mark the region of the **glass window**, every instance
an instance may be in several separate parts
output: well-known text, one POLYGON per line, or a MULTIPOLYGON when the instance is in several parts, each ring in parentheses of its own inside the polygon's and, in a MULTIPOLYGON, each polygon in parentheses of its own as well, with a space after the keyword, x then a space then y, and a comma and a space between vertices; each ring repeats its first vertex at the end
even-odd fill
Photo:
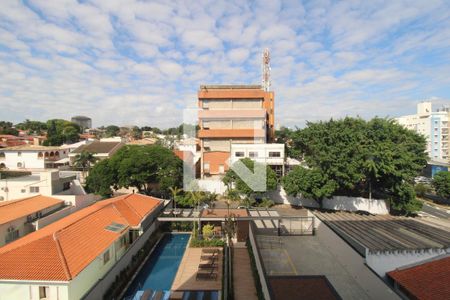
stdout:
POLYGON ((103 255, 103 263, 105 264, 109 262, 110 258, 110 253, 109 248, 103 255))
POLYGON ((21 157, 22 153, 20 151, 16 154, 20 157, 21 157))
POLYGON ((279 152, 269 152, 269 157, 281 157, 281 153, 279 152))
POLYGON ((39 286, 39 299, 47 299, 49 295, 49 287, 47 286, 39 286))
POLYGON ((39 187, 35 187, 31 186, 30 189, 30 193, 39 193, 39 187))
POLYGON ((252 158, 257 158, 258 156, 258 152, 251 151, 250 153, 249 151, 249 157, 252 158))
POLYGON ((238 157, 244 157, 244 152, 240 151, 236 152, 235 151, 235 156, 238 157))

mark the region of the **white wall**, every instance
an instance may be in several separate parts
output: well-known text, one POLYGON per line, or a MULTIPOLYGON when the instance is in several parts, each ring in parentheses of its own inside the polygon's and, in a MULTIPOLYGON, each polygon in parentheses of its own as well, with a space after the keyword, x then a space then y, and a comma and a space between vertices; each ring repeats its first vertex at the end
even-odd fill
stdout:
POLYGON ((199 179, 197 180, 199 188, 204 191, 214 192, 221 195, 225 193, 227 189, 225 185, 220 179, 216 180, 206 179, 199 179))
POLYGON ((45 286, 49 287, 49 294, 47 299, 52 300, 64 300, 68 299, 68 289, 67 282, 28 282, 14 281, 8 282, 2 281, 0 284, 0 300, 39 300, 39 286, 45 286))
MULTIPOLYGON (((367 211, 373 214, 389 214, 389 208, 385 200, 373 199, 370 200, 366 198, 358 197, 334 196, 332 199, 323 199, 323 208, 335 210, 354 211, 360 210, 367 211)), ((315 208, 320 207, 316 201, 299 196, 295 197, 288 195, 282 187, 276 191, 268 192, 267 195, 276 203, 315 208)))
POLYGON ((387 272, 394 270, 398 268, 420 262, 431 258, 450 253, 450 248, 445 249, 432 249, 420 251, 406 251, 392 252, 370 253, 366 253, 366 262, 369 267, 381 277, 385 278, 387 272))

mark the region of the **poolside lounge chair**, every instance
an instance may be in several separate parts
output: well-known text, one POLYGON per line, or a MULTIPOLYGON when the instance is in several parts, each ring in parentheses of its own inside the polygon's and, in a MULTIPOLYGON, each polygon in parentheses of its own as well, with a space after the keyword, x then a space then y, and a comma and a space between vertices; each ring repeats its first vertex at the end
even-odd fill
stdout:
POLYGON ((164 296, 164 295, 163 291, 160 290, 156 292, 153 298, 153 300, 162 300, 164 296))
POLYGON ((151 289, 147 289, 147 291, 146 289, 140 298, 140 300, 150 300, 153 293, 153 290, 151 289))
POLYGON ((212 271, 214 271, 213 269, 211 272, 207 271, 209 272, 198 271, 196 276, 196 280, 217 280, 217 273, 212 271))
POLYGON ((202 249, 202 254, 217 254, 219 251, 219 249, 202 249))
POLYGON ((201 270, 207 270, 216 269, 217 267, 217 265, 213 264, 202 264, 198 266, 198 269, 201 270))
POLYGON ((200 258, 203 260, 208 260, 215 259, 218 255, 217 251, 216 253, 208 254, 202 254, 200 258))

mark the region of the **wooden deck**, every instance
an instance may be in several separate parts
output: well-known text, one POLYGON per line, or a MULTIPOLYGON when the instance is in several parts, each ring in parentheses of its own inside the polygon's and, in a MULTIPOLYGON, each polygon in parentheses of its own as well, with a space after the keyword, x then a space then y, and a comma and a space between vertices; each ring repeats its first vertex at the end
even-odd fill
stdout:
POLYGON ((217 276, 217 280, 196 280, 196 276, 201 259, 202 248, 194 248, 188 247, 185 252, 179 267, 171 289, 171 290, 176 291, 186 291, 199 290, 203 291, 210 290, 222 290, 222 271, 223 257, 222 248, 216 248, 220 250, 219 255, 217 259, 218 265, 217 276))
POLYGON ((233 248, 233 271, 234 293, 234 300, 256 300, 258 299, 250 263, 250 259, 247 248, 233 248))

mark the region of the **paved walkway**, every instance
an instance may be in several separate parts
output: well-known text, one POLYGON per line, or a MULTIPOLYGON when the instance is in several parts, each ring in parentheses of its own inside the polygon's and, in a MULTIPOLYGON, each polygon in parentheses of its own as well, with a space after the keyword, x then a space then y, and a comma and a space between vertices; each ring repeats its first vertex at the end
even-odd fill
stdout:
POLYGON ((257 292, 255 287, 254 282, 253 276, 251 268, 250 259, 247 248, 243 247, 244 248, 238 247, 233 248, 233 270, 234 292, 234 300, 257 300, 257 292))
MULTIPOLYGON (((216 280, 196 280, 196 274, 198 270, 198 267, 201 262, 202 248, 192 248, 188 246, 185 252, 179 267, 171 289, 172 290, 176 291, 197 290, 201 291, 212 290, 222 290, 222 252, 221 250, 218 259, 217 257, 218 267, 218 275, 216 280)), ((223 248, 216 248, 220 250, 223 248)))

